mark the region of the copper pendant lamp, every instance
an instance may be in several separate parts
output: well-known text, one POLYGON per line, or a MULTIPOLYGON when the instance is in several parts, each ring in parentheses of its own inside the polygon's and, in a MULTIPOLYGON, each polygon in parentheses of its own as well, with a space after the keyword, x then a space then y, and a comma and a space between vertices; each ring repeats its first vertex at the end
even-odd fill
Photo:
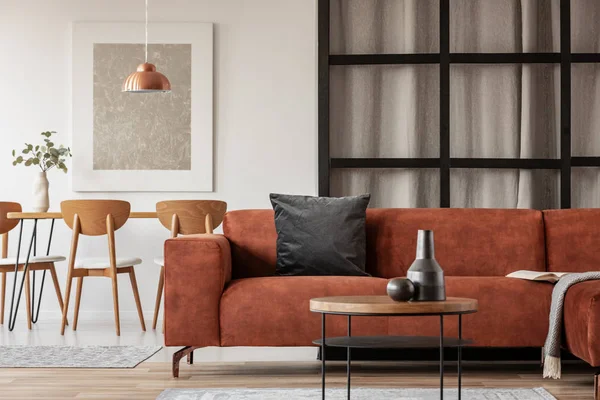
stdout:
POLYGON ((137 70, 128 76, 124 82, 122 88, 123 92, 138 93, 171 92, 171 85, 167 77, 157 71, 155 65, 151 63, 148 63, 148 0, 145 0, 145 62, 137 67, 137 70))

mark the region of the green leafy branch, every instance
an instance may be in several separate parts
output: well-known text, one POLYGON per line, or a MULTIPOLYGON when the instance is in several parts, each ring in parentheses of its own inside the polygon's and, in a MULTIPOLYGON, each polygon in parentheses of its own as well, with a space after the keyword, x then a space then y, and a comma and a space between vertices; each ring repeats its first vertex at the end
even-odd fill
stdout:
POLYGON ((13 166, 20 164, 24 164, 26 166, 30 166, 34 165, 39 167, 41 171, 45 172, 55 167, 67 173, 68 169, 65 163, 67 158, 72 156, 70 148, 60 145, 57 149, 50 138, 56 131, 47 131, 40 134, 45 137, 43 145, 34 145, 25 143, 25 147, 17 157, 16 151, 12 149, 12 156, 14 157, 13 166))

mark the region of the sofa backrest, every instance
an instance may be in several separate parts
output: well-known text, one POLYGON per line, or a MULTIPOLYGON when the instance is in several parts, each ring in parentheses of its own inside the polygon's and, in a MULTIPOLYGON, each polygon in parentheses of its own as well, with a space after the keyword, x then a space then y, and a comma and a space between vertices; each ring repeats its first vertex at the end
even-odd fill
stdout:
POLYGON ((265 210, 239 210, 226 212, 223 222, 223 232, 230 242, 232 257, 232 279, 267 276, 274 275, 276 260, 276 243, 277 235, 274 223, 274 210, 263 209, 265 210))
POLYGON ((434 231, 435 252, 436 258, 447 276, 502 276, 520 269, 545 271, 544 231, 541 211, 531 210, 505 209, 450 209, 371 209, 368 214, 367 233, 367 252, 369 272, 385 278, 405 275, 415 258, 418 229, 428 229, 434 231))
POLYGON ((543 212, 545 231, 548 270, 554 272, 575 272, 600 271, 600 209, 570 209, 568 210, 548 210, 543 212))
MULTIPOLYGON (((368 209, 367 214, 367 271, 374 276, 389 278, 405 275, 415 257, 417 233, 418 229, 430 229, 434 231, 436 257, 447 276, 502 276, 520 269, 545 271, 544 227, 541 212, 533 210, 497 209, 368 209)), ((225 235, 231 243, 233 279, 274 275, 275 269, 277 235, 274 224, 274 214, 272 210, 239 210, 228 212, 225 216, 223 227, 225 235)))

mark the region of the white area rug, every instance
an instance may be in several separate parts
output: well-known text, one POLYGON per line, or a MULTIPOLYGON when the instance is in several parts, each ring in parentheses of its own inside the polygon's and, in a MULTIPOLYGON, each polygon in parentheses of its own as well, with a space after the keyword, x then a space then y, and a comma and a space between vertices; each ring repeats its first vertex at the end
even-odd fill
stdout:
MULTIPOLYGON (((312 400, 321 398, 321 389, 167 389, 158 396, 156 400, 294 400, 312 400)), ((495 389, 491 388, 479 389, 465 389, 461 391, 463 400, 557 400, 552 395, 542 388, 526 389, 495 389)), ((438 389, 383 389, 357 388, 351 390, 351 399, 358 400, 438 400, 440 393, 438 389)), ((326 400, 343 400, 347 398, 346 389, 328 389, 326 393, 326 400)), ((445 389, 444 394, 444 400, 457 400, 457 389, 445 389)))
POLYGON ((160 350, 163 346, 84 346, 80 347, 70 346, 28 346, 0 346, 0 368, 133 368, 153 355, 160 350))

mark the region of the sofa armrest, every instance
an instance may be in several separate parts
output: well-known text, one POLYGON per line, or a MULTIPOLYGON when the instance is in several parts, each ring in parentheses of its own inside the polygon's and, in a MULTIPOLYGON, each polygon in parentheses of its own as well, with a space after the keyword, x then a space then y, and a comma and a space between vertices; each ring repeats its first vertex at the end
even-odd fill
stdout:
POLYGON ((210 234, 192 235, 167 240, 164 247, 165 263, 165 298, 164 302, 165 334, 165 346, 195 346, 200 347, 220 345, 219 309, 221 297, 225 286, 231 279, 231 253, 229 241, 222 235, 210 234))
POLYGON ((573 354, 587 362, 594 367, 600 367, 600 280, 592 280, 576 284, 569 288, 565 298, 564 307, 564 314, 563 318, 564 322, 566 347, 573 354))

